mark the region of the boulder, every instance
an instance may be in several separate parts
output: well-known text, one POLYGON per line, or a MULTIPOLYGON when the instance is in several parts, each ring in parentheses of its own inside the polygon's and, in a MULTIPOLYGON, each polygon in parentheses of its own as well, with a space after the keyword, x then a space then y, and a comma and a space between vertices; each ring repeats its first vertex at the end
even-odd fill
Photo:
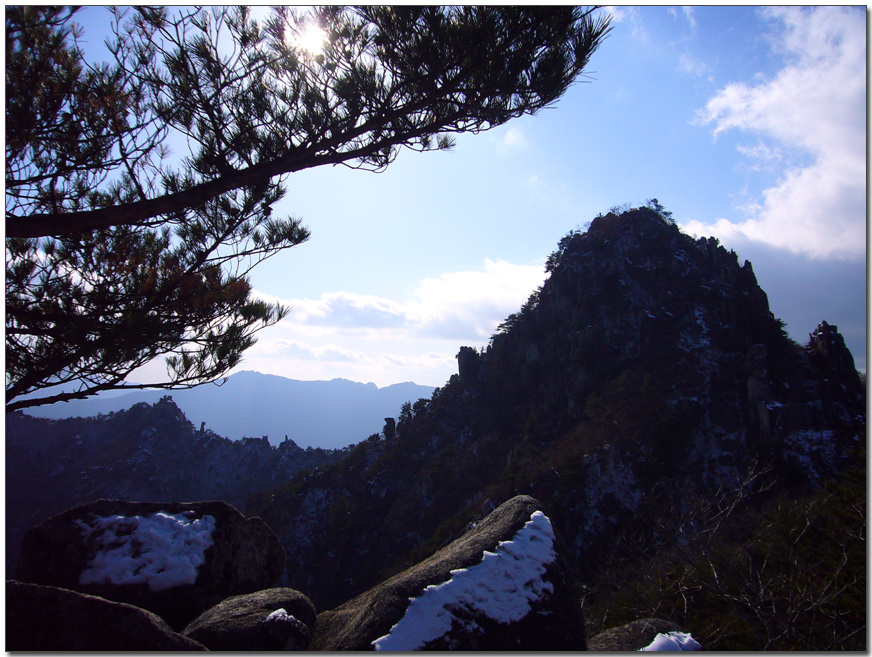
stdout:
POLYGON ((646 618, 631 622, 625 625, 609 629, 589 639, 588 644, 588 650, 597 652, 610 651, 628 652, 633 651, 638 651, 652 644, 659 634, 668 635, 672 633, 679 633, 684 634, 678 625, 667 620, 652 618, 646 618))
POLYGON ((6 583, 6 651, 52 651, 136 651, 145 652, 160 651, 207 650, 202 644, 175 632, 161 619, 154 614, 134 606, 60 588, 26 583, 11 580, 6 583))
POLYGON ((213 651, 263 651, 306 650, 316 619, 315 607, 309 599, 301 593, 291 588, 275 588, 228 598, 199 616, 186 627, 183 634, 201 643, 213 651))
POLYGON ((585 650, 585 635, 583 617, 563 545, 538 501, 526 496, 518 496, 501 505, 465 534, 425 560, 330 611, 320 612, 309 649, 316 651, 383 649, 405 651, 420 649, 474 651, 480 650, 501 651, 585 650))
POLYGON ((810 335, 807 349, 813 364, 834 387, 846 391, 857 392, 862 390, 863 386, 855 366, 853 357, 846 345, 843 337, 838 331, 838 327, 822 321, 810 335))
POLYGON ((268 526, 259 518, 246 518, 235 508, 225 502, 157 503, 99 500, 69 510, 45 521, 25 534, 17 568, 17 578, 22 581, 60 587, 135 605, 159 614, 172 628, 179 630, 195 617, 227 597, 269 588, 280 577, 286 558, 284 550, 268 526))

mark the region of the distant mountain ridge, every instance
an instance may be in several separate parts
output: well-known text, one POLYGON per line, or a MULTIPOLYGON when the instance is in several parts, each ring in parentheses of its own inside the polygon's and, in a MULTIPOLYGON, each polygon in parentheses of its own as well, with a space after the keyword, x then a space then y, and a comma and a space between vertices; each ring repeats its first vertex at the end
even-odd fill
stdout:
POLYGON ((287 436, 302 447, 341 448, 360 441, 382 429, 385 417, 397 417, 403 403, 429 397, 435 388, 408 382, 379 388, 373 383, 364 384, 342 379, 327 381, 302 381, 250 371, 243 371, 230 376, 223 385, 206 385, 186 390, 150 390, 133 392, 115 397, 79 400, 28 409, 26 413, 34 417, 55 419, 94 416, 127 409, 138 403, 154 404, 168 393, 188 419, 198 427, 203 423, 216 434, 235 440, 245 437, 268 437, 271 444, 278 445, 287 436))

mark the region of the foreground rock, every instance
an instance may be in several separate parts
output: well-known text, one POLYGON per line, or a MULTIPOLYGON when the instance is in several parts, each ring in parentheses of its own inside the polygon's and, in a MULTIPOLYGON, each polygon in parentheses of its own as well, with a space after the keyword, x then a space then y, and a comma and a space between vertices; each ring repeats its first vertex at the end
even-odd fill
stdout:
POLYGON ((261 651, 306 650, 316 621, 315 607, 308 598, 298 591, 288 588, 275 588, 229 598, 203 613, 186 627, 183 634, 201 643, 212 651, 261 651))
POLYGON ((591 638, 588 643, 588 650, 597 652, 612 651, 628 652, 633 651, 638 651, 652 644, 658 634, 666 635, 677 632, 682 632, 678 625, 667 620, 652 618, 647 618, 634 621, 625 625, 607 630, 591 638))
POLYGON ((205 650, 204 646, 189 638, 176 633, 161 619, 154 614, 133 606, 60 588, 10 581, 6 583, 6 632, 5 649, 10 652, 27 651, 162 651, 205 650))
POLYGON ((418 650, 574 650, 585 650, 585 632, 580 603, 574 589, 562 542, 554 535, 551 523, 535 499, 518 495, 495 510, 470 531, 424 561, 330 611, 319 613, 309 650, 418 650))
POLYGON ((253 592, 273 586, 284 568, 285 552, 268 526, 258 518, 246 519, 237 509, 223 502, 154 503, 99 500, 72 509, 47 520, 25 534, 17 569, 17 578, 22 581, 60 587, 135 605, 156 613, 175 629, 181 629, 194 617, 230 596, 253 592))

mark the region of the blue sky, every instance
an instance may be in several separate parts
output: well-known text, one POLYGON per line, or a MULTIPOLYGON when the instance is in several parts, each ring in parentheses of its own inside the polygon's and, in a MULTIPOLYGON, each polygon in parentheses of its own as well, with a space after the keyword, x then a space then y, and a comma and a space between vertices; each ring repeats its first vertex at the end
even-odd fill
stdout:
POLYGON ((544 262, 562 236, 612 207, 658 198, 686 233, 716 237, 751 263, 775 313, 802 344, 821 319, 839 327, 860 369, 866 368, 866 9, 862 7, 627 7, 611 8, 613 31, 590 61, 589 76, 573 86, 555 107, 478 135, 460 135, 453 151, 418 154, 407 150, 381 175, 336 166, 291 175, 280 211, 301 217, 313 233, 309 241, 261 264, 250 277, 259 296, 282 300, 294 309, 288 318, 261 333, 239 368, 306 380, 342 378, 385 385, 404 381, 439 386, 455 371, 459 346, 485 346, 498 323, 517 309, 544 280, 544 262))

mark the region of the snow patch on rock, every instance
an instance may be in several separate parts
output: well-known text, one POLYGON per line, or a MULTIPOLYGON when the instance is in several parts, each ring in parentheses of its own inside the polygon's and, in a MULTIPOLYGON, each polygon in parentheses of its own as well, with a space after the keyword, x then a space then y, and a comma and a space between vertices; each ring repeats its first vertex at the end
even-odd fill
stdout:
POLYGON ((285 621, 291 621, 296 620, 294 616, 289 614, 284 608, 280 608, 271 612, 266 618, 267 622, 275 621, 280 622, 285 621))
POLYGON ((450 579, 440 584, 428 586, 419 597, 413 598, 402 619, 392 627, 388 634, 372 642, 376 650, 409 651, 421 649, 428 643, 450 632, 453 625, 461 626, 470 632, 480 630, 474 620, 474 616, 484 616, 505 624, 519 621, 530 612, 532 603, 553 591, 552 585, 542 579, 548 565, 556 559, 554 532, 549 518, 540 511, 535 511, 528 522, 515 535, 511 541, 501 541, 494 552, 485 552, 481 563, 468 568, 452 570, 450 579))
POLYGON ((697 651, 701 650, 701 646, 689 633, 675 632, 659 633, 649 645, 639 650, 642 651, 668 651, 672 652, 679 651, 697 651))
POLYGON ((90 524, 81 520, 77 521, 86 540, 93 539, 99 548, 80 575, 79 584, 95 584, 108 583, 120 585, 146 583, 154 593, 177 586, 193 584, 196 580, 199 566, 205 562, 205 551, 213 544, 212 535, 216 522, 214 517, 206 515, 196 519, 191 511, 174 515, 160 512, 147 516, 115 516, 95 517, 90 524))

